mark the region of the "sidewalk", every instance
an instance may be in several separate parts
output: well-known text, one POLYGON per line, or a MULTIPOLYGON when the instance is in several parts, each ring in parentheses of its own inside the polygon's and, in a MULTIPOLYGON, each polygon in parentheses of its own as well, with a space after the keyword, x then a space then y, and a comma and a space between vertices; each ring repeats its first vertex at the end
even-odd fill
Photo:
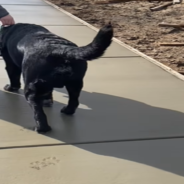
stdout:
MULTIPOLYGON (((48 120, 52 127, 53 131, 45 135, 41 135, 29 130, 34 124, 33 115, 31 110, 24 98, 23 93, 19 95, 7 93, 3 91, 3 86, 9 82, 4 66, 4 62, 0 60, 0 157, 0 184, 122 184, 184 184, 184 178, 184 82, 174 76, 129 50, 114 42, 102 58, 89 63, 89 67, 85 79, 85 86, 80 98, 81 103, 74 117, 63 116, 59 112, 63 105, 67 103, 68 98, 65 89, 56 89, 54 93, 54 107, 44 109, 47 114, 48 120)), ((70 40, 81 46, 90 43, 96 34, 96 32, 65 14, 40 0, 0 0, 0 4, 8 10, 13 16, 17 22, 33 23, 42 25, 58 35, 70 40)))

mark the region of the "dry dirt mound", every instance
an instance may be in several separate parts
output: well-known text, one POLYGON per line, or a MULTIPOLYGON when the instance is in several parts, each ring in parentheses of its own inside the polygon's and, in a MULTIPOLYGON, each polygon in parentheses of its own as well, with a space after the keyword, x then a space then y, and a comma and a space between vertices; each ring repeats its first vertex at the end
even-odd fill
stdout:
POLYGON ((177 42, 184 43, 184 30, 180 29, 168 28, 162 28, 157 25, 162 22, 173 23, 180 23, 184 22, 184 4, 178 4, 170 6, 162 10, 158 11, 151 11, 150 8, 156 6, 163 4, 164 2, 133 1, 125 2, 114 4, 101 4, 103 5, 96 4, 91 0, 49 0, 53 3, 71 13, 74 15, 99 28, 104 25, 107 21, 111 20, 115 29, 115 37, 133 47, 164 64, 170 67, 179 72, 184 74, 184 46, 177 47, 173 46, 161 46, 157 43, 164 42, 177 42))

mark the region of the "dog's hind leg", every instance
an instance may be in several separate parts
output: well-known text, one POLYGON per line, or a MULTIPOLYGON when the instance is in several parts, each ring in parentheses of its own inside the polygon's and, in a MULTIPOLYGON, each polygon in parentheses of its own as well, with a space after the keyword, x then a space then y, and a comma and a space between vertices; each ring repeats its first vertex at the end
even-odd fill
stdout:
POLYGON ((51 130, 51 128, 48 124, 47 122, 47 118, 43 110, 42 103, 42 98, 36 94, 37 92, 37 90, 34 84, 29 84, 29 85, 25 87, 25 96, 27 101, 30 105, 34 112, 34 117, 36 124, 35 131, 37 131, 39 133, 43 133, 47 132, 51 130))
POLYGON ((7 84, 4 88, 4 90, 12 92, 15 92, 19 90, 21 86, 20 79, 21 73, 21 69, 16 65, 14 63, 10 57, 7 52, 3 52, 3 58, 6 64, 6 68, 5 68, 9 77, 10 83, 11 84, 7 84))
POLYGON ((69 98, 68 105, 64 107, 61 109, 61 113, 68 114, 66 115, 70 115, 74 114, 79 104, 79 99, 78 101, 80 94, 80 93, 83 87, 83 82, 82 80, 80 81, 75 81, 67 83, 65 86, 68 92, 69 96, 69 98))
POLYGON ((42 104, 44 107, 51 107, 53 104, 53 97, 52 92, 48 92, 50 93, 48 94, 43 97, 42 104))

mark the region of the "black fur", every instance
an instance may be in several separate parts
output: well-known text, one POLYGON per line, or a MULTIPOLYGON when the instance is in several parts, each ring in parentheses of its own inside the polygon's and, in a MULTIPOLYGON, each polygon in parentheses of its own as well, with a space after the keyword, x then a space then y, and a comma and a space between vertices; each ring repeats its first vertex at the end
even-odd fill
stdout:
POLYGON ((45 28, 41 26, 32 24, 16 24, 2 29, 2 56, 4 59, 6 64, 6 68, 10 81, 10 85, 5 85, 4 90, 13 92, 16 91, 21 87, 20 80, 21 72, 23 75, 24 82, 25 84, 24 91, 26 99, 34 111, 34 116, 36 123, 36 131, 41 132, 46 132, 51 130, 51 127, 48 125, 46 116, 43 110, 43 105, 50 105, 53 103, 52 96, 52 92, 54 88, 59 88, 66 87, 69 97, 68 105, 61 110, 61 112, 69 115, 74 114, 79 104, 78 98, 83 87, 83 81, 87 68, 87 60, 92 60, 102 56, 106 49, 110 46, 113 35, 113 29, 110 23, 103 27, 99 32, 92 42, 88 45, 83 47, 79 47, 75 44, 50 32, 45 28))

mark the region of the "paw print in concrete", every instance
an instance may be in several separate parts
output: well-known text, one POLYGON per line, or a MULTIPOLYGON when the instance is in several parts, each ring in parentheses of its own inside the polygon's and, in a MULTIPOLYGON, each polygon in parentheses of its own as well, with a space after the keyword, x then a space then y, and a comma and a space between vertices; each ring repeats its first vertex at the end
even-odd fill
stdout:
POLYGON ((30 163, 30 167, 33 169, 39 170, 49 166, 57 165, 55 164, 59 163, 60 160, 55 157, 47 157, 49 158, 45 158, 41 161, 38 161, 30 163))

